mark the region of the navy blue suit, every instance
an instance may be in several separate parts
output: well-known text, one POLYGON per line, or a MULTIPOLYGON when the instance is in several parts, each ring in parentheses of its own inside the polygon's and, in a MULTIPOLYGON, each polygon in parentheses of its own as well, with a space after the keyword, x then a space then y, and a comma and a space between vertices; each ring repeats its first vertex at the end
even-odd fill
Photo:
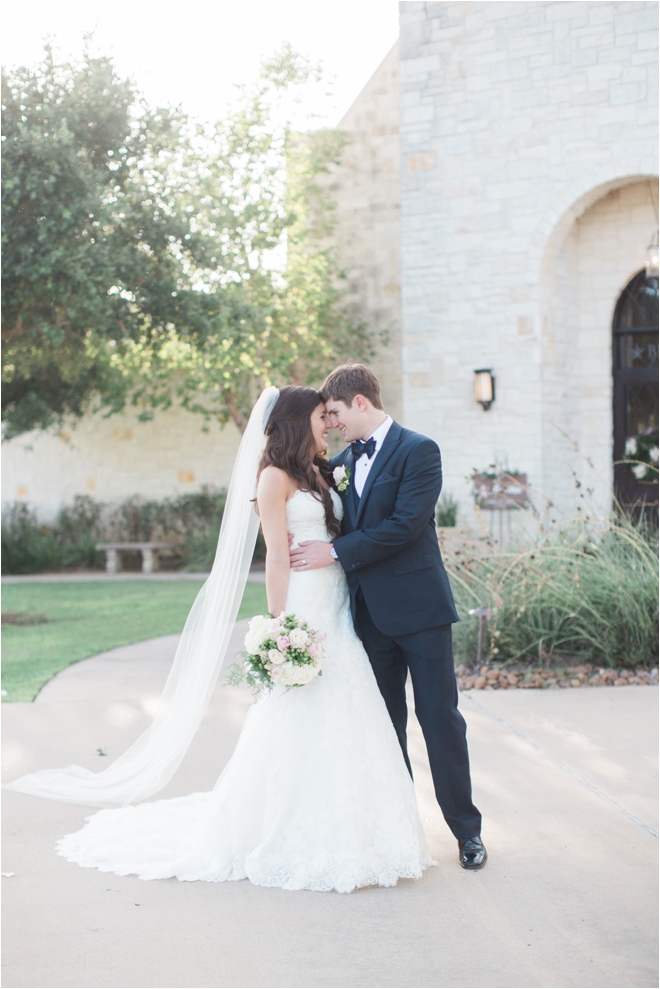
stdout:
POLYGON ((354 486, 354 464, 350 446, 330 461, 333 468, 343 464, 350 470, 351 482, 342 496, 344 511, 342 534, 333 544, 348 581, 354 625, 364 645, 395 728, 409 769, 406 735, 407 715, 405 684, 409 669, 414 692, 416 713, 425 737, 437 800, 454 835, 461 840, 481 833, 481 816, 472 802, 465 722, 457 707, 458 699, 451 644, 451 624, 459 620, 439 548, 435 527, 435 508, 442 486, 442 468, 439 448, 433 440, 406 429, 393 422, 369 472, 360 498, 354 486))

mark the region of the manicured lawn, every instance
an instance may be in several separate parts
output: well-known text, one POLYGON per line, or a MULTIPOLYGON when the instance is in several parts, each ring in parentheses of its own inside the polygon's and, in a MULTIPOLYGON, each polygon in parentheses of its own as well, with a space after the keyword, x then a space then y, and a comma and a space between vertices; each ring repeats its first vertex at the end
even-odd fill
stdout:
MULTIPOLYGON (((31 701, 45 683, 61 670, 73 663, 109 649, 155 637, 180 632, 203 581, 137 581, 74 583, 31 583, 3 585, 2 611, 45 615, 48 623, 33 625, 2 625, 2 685, 7 694, 2 701, 31 701)), ((238 618, 248 617, 266 610, 265 586, 254 582, 248 582, 238 618)))

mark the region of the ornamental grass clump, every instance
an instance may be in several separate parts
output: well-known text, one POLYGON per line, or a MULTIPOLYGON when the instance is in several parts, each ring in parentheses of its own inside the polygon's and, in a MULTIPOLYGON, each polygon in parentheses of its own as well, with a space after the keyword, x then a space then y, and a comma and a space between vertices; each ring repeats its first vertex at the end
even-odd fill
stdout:
POLYGON ((485 628, 484 658, 505 662, 550 664, 568 656, 596 662, 602 666, 634 668, 658 662, 658 551, 657 528, 619 516, 610 518, 572 518, 559 523, 543 533, 533 545, 510 552, 484 547, 482 552, 463 554, 447 564, 462 620, 456 628, 457 654, 463 662, 474 662, 476 656, 477 620, 469 615, 470 610, 482 604, 492 611, 485 628))
POLYGON ((436 525, 439 527, 455 527, 457 524, 457 520, 459 505, 457 500, 450 494, 443 493, 436 507, 436 525))

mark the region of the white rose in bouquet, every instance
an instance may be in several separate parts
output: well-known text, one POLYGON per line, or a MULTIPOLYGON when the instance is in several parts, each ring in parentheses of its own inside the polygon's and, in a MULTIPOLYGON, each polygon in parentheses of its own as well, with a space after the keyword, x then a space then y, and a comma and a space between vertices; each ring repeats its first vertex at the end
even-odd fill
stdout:
POLYGON ((268 661, 275 666, 282 664, 282 653, 278 650, 270 650, 268 653, 268 661))
POLYGON ((292 646, 297 649, 303 649, 309 641, 309 635, 304 629, 296 628, 289 632, 289 638, 292 646))
POLYGON ((251 630, 246 633, 244 641, 245 647, 250 654, 257 654, 261 643, 261 637, 251 630))
POLYGON ((282 667, 282 676, 279 683, 289 686, 295 685, 296 681, 296 668, 291 662, 285 662, 282 667))
POLYGON ((314 671, 312 667, 308 665, 297 668, 296 685, 303 685, 309 683, 314 677, 314 671))
POLYGON ((271 620, 268 616, 256 615, 249 623, 249 628, 258 638, 260 643, 268 634, 268 627, 271 620))

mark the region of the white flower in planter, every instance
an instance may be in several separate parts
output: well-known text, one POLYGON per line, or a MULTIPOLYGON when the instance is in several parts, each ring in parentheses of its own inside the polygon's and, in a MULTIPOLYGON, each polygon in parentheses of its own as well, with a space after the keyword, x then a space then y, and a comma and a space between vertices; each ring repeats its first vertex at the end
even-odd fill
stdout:
POLYGON ((639 480, 643 479, 648 473, 648 468, 646 464, 640 463, 632 466, 631 470, 636 479, 639 480))
POLYGON ((632 438, 627 439, 625 444, 624 451, 625 456, 629 457, 637 455, 637 439, 634 437, 630 437, 632 438))

